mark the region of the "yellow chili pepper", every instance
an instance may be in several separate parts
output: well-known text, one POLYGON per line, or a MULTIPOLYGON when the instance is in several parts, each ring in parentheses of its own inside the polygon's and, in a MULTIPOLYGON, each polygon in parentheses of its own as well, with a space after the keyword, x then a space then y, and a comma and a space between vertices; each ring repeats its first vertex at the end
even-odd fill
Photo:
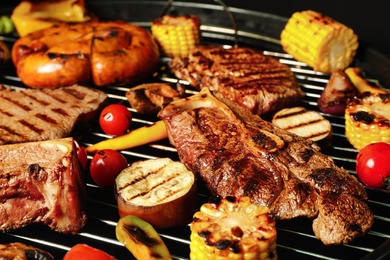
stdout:
POLYGON ((359 68, 354 67, 350 67, 346 69, 345 70, 346 75, 347 74, 351 81, 353 83, 360 93, 368 92, 375 93, 384 94, 388 94, 388 92, 375 86, 369 84, 361 75, 362 70, 359 68))
POLYGON ((94 153, 99 150, 106 149, 120 150, 124 150, 139 146, 146 144, 164 139, 168 137, 168 135, 165 124, 162 120, 160 120, 149 126, 145 126, 134 130, 126 134, 116 137, 105 140, 85 148, 88 153, 94 153))

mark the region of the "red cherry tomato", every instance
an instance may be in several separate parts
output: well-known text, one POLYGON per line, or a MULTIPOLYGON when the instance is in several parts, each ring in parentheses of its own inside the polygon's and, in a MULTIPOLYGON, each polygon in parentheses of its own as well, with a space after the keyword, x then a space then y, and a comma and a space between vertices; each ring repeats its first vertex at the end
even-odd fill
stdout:
POLYGON ((375 188, 381 188, 388 184, 390 179, 390 144, 382 142, 378 142, 367 145, 359 151, 356 160, 356 171, 359 178, 364 184, 370 187, 375 188))
POLYGON ((111 187, 113 184, 117 175, 128 165, 127 159, 120 153, 114 150, 108 149, 104 149, 96 152, 92 159, 90 163, 90 173, 92 178, 97 185, 104 187, 111 187))
POLYGON ((118 104, 111 104, 104 108, 101 113, 99 119, 99 123, 103 131, 107 134, 115 136, 123 135, 126 132, 130 125, 132 120, 132 115, 130 111, 124 105, 118 104))
POLYGON ((115 260, 115 257, 114 257, 103 251, 99 249, 90 246, 86 244, 77 244, 71 248, 65 255, 63 259, 64 260, 115 260))
POLYGON ((77 152, 78 159, 81 166, 83 170, 86 169, 88 160, 87 155, 86 149, 78 144, 78 142, 74 141, 75 143, 76 148, 77 152))

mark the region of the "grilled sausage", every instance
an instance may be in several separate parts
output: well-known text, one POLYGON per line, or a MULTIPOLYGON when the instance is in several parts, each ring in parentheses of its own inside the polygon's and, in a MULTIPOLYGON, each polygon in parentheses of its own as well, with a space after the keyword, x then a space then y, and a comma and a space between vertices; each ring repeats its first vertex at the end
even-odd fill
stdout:
POLYGON ((125 84, 139 81, 153 72, 157 65, 159 57, 158 46, 146 29, 120 21, 114 22, 98 22, 71 24, 62 23, 55 26, 32 33, 18 39, 12 49, 12 60, 17 69, 17 73, 23 83, 30 87, 51 88, 76 84, 83 84, 91 81, 97 86, 104 86, 112 84, 125 84))

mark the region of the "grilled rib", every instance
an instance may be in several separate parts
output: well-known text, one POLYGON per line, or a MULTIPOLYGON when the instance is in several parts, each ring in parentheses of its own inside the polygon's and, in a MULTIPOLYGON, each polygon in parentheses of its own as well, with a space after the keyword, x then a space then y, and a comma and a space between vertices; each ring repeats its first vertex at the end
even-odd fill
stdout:
POLYGON ((320 148, 312 141, 283 130, 253 114, 217 93, 216 98, 204 87, 200 93, 189 98, 172 102, 157 114, 165 121, 171 143, 176 147, 180 160, 201 179, 212 193, 223 197, 230 196, 248 196, 257 204, 269 207, 277 219, 290 219, 303 216, 313 218, 313 229, 316 236, 325 244, 334 244, 347 243, 367 232, 373 224, 373 214, 366 203, 367 195, 361 183, 344 169, 336 166, 332 158, 320 153, 320 148))
POLYGON ((271 57, 251 48, 234 48, 228 49, 218 46, 200 46, 191 52, 187 58, 174 58, 171 63, 171 69, 178 78, 188 81, 190 85, 198 89, 203 87, 207 87, 212 91, 217 91, 227 98, 250 110, 255 114, 264 115, 272 113, 285 107, 291 106, 296 104, 302 100, 304 94, 297 83, 294 75, 288 66, 271 57))
POLYGON ((90 120, 95 114, 107 98, 106 94, 99 90, 75 85, 72 86, 54 89, 36 89, 14 90, 3 87, 0 90, 0 144, 5 144, 47 140, 65 137, 68 137, 76 124, 90 120))
POLYGON ((87 216, 85 211, 86 197, 85 185, 79 163, 73 138, 67 138, 36 142, 4 145, 0 145, 0 230, 4 231, 23 227, 33 223, 43 223, 58 232, 77 234, 86 224, 87 216))

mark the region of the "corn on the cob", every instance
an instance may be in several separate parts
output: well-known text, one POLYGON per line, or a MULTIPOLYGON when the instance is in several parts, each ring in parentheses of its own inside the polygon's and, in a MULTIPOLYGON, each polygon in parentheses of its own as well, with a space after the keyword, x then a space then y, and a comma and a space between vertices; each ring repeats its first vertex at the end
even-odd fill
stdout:
POLYGON ((159 45, 162 52, 168 57, 178 57, 183 58, 188 56, 190 51, 199 44, 201 37, 200 27, 201 23, 200 18, 196 16, 177 16, 165 15, 158 19, 157 19, 152 22, 151 31, 159 45))
POLYGON ((311 10, 299 12, 294 13, 287 23, 281 34, 281 44, 285 52, 289 53, 297 60, 305 63, 316 71, 326 73, 330 73, 338 69, 345 69, 352 61, 356 53, 358 46, 358 38, 352 29, 342 24, 327 16, 311 10))
POLYGON ((228 259, 277 259, 276 248, 276 234, 275 221, 267 206, 259 206, 251 202, 249 197, 231 197, 221 198, 217 197, 214 201, 209 202, 202 205, 199 211, 194 214, 193 221, 190 226, 191 230, 190 257, 191 260, 228 259))
POLYGON ((383 142, 390 143, 390 94, 385 94, 371 93, 365 92, 362 97, 355 97, 347 106, 345 113, 345 133, 348 140, 356 149, 360 150, 370 143, 379 142, 383 142))

